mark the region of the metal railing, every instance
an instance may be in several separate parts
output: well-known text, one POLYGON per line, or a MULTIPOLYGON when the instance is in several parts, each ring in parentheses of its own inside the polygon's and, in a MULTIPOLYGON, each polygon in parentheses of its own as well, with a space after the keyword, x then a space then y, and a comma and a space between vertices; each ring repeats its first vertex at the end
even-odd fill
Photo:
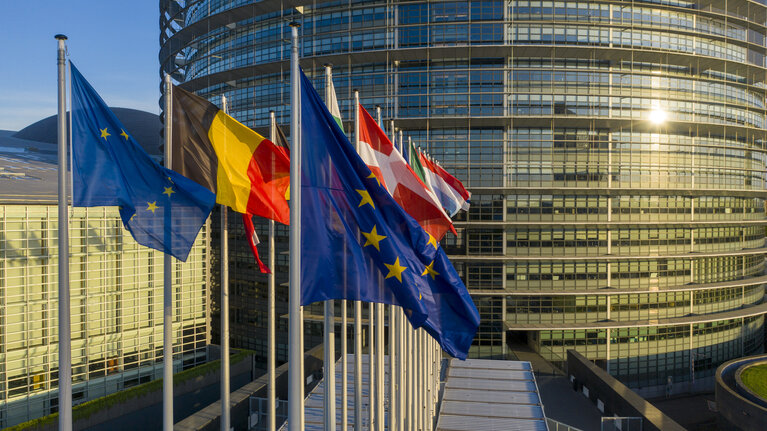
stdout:
POLYGON ((642 431, 642 425, 643 421, 641 417, 601 417, 601 431, 642 431))
POLYGON ((582 430, 557 421, 546 417, 546 422, 549 431, 582 431, 582 430))
MULTIPOLYGON (((249 401, 248 431, 268 431, 268 402, 267 398, 257 397, 251 396, 249 401)), ((288 404, 287 400, 276 400, 276 407, 275 422, 280 426, 287 420, 288 414, 288 404)))

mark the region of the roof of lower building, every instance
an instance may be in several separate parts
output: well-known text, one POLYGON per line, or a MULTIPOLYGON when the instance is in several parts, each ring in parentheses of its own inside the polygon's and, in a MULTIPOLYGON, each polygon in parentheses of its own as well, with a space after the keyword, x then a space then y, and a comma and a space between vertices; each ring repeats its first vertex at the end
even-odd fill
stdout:
MULTIPOLYGON (((57 116, 51 116, 35 123, 19 131, 0 130, 0 203, 21 204, 56 204, 58 199, 57 116)), ((126 129, 155 160, 160 159, 161 125, 158 115, 132 109, 120 108, 111 108, 126 129)))

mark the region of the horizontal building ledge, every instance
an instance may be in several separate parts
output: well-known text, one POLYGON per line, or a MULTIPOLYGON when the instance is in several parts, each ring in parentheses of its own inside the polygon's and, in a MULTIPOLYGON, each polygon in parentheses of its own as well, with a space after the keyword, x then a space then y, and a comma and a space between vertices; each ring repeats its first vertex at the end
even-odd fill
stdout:
POLYGON ((706 196, 743 197, 767 199, 767 190, 761 189, 721 189, 699 188, 660 188, 638 187, 555 187, 468 187, 472 194, 482 195, 495 194, 528 195, 574 195, 597 196, 617 196, 638 195, 661 196, 689 196, 693 197, 706 196))
POLYGON ((546 228, 550 227, 557 228, 566 227, 601 228, 605 229, 618 228, 685 228, 708 227, 741 226, 756 226, 767 225, 767 219, 759 220, 743 220, 701 221, 679 220, 653 221, 552 221, 454 221, 454 226, 462 228, 504 228, 508 227, 517 228, 546 228))
POLYGON ((504 330, 588 330, 645 327, 671 326, 678 325, 690 325, 724 320, 744 318, 761 315, 767 313, 767 303, 750 306, 745 306, 739 309, 725 312, 700 315, 690 315, 682 317, 620 322, 616 321, 586 322, 560 323, 555 322, 528 324, 510 324, 504 321, 504 330))
POLYGON ((519 290, 514 291, 502 290, 470 290, 469 292, 472 296, 493 297, 536 296, 585 296, 602 295, 606 296, 624 294, 642 294, 664 292, 670 292, 693 291, 753 286, 767 283, 767 276, 761 276, 752 278, 724 282, 700 284, 691 284, 666 287, 658 287, 654 289, 645 290, 612 288, 608 287, 600 289, 576 290, 537 290, 533 291, 519 290))
POLYGON ((602 255, 594 256, 572 255, 563 255, 547 256, 543 255, 533 256, 485 255, 449 255, 450 261, 467 262, 474 262, 489 263, 513 261, 613 261, 636 260, 677 259, 693 259, 709 257, 743 256, 767 254, 767 247, 761 247, 761 248, 722 252, 708 252, 659 255, 602 255))

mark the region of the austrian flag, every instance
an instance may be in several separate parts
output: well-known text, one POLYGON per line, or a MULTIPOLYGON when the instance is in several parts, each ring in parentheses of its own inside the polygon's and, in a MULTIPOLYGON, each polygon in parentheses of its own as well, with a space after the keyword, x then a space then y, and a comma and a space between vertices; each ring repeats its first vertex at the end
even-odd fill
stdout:
POLYGON ((436 195, 417 176, 372 117, 363 107, 359 104, 359 119, 360 145, 359 154, 381 184, 394 198, 397 203, 411 216, 416 220, 423 229, 439 241, 448 230, 456 233, 451 220, 445 212, 436 195))

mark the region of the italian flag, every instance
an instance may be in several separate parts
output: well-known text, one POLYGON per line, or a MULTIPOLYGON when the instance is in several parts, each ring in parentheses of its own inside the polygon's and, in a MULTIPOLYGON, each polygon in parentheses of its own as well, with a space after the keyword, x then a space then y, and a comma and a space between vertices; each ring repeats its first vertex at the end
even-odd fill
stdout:
POLYGON ((448 230, 456 234, 450 218, 443 209, 437 197, 415 173, 369 113, 359 104, 360 156, 371 170, 382 186, 386 188, 398 204, 422 226, 424 230, 434 237, 439 241, 448 230))
POLYGON ((344 128, 337 99, 336 93, 332 79, 331 78, 329 82, 330 88, 329 94, 330 98, 326 103, 328 107, 329 111, 336 122, 339 126, 341 130, 345 132, 344 128))

